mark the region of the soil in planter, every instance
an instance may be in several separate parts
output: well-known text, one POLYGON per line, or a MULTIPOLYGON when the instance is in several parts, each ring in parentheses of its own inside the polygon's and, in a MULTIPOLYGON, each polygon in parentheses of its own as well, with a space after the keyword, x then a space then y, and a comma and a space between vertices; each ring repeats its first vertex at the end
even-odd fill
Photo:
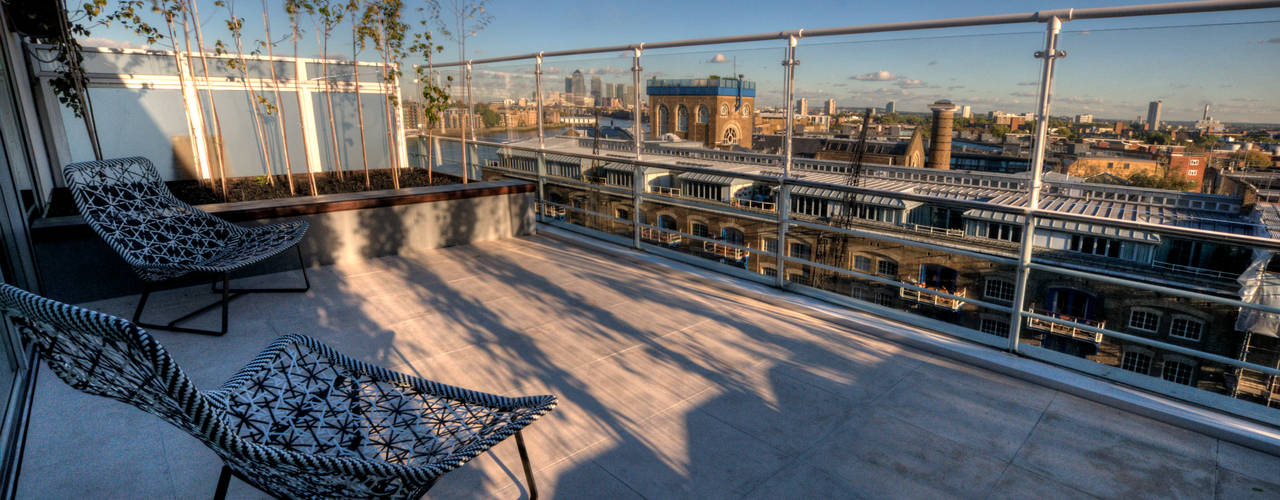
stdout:
MULTIPOLYGON (((273 185, 266 176, 233 178, 227 179, 228 197, 224 200, 221 195, 220 182, 216 178, 213 182, 190 180, 165 182, 176 197, 192 205, 229 202, 287 198, 291 197, 285 175, 277 175, 273 185)), ((315 177, 318 194, 330 194, 389 189, 395 188, 389 168, 369 171, 370 185, 366 186, 363 170, 344 172, 341 180, 333 172, 317 173, 315 177)), ((460 177, 434 172, 429 183, 426 169, 412 168, 400 170, 400 188, 456 184, 462 182, 460 177)), ((79 214, 66 188, 54 189, 47 217, 53 217, 79 214)), ((293 197, 310 196, 310 178, 304 174, 294 174, 293 179, 295 190, 293 197)))

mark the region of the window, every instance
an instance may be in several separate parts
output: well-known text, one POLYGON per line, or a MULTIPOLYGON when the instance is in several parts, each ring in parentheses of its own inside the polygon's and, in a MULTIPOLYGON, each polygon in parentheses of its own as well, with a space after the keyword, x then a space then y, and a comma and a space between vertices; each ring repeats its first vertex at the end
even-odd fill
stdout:
POLYGON ((1122 369, 1139 373, 1146 375, 1150 374, 1151 360, 1151 356, 1147 354, 1133 351, 1124 353, 1121 365, 1122 369))
POLYGON ((1136 309, 1131 312, 1129 320, 1129 327, 1139 330, 1150 332, 1156 332, 1159 322, 1159 314, 1153 311, 1141 309, 1136 309))
POLYGON ((986 280, 984 291, 984 297, 988 299, 993 299, 998 301, 1012 303, 1014 298, 1016 286, 1012 282, 1000 279, 993 279, 986 280))
POLYGON ((864 256, 854 256, 854 269, 859 271, 866 272, 870 272, 871 266, 871 258, 864 256))
POLYGON ((691 228, 691 234, 702 237, 710 237, 710 233, 709 228, 705 223, 697 222, 693 222, 691 228))
POLYGON ((762 267, 762 273, 766 276, 773 277, 777 277, 777 272, 775 268, 771 267, 762 267))
POLYGON ((1000 320, 992 318, 982 318, 980 322, 980 331, 987 334, 1008 338, 1009 329, 1009 325, 1008 321, 1000 320))
POLYGON ((676 219, 672 216, 668 215, 659 215, 659 228, 666 230, 673 230, 673 231, 677 229, 677 223, 676 219))
POLYGON ((741 111, 741 116, 743 117, 747 117, 751 116, 751 106, 748 104, 742 106, 741 111))
MULTIPOLYGON (((722 238, 725 242, 740 245, 745 245, 745 235, 741 230, 730 227, 722 228, 722 238)), ((774 244, 776 248, 776 240, 774 244)))
POLYGON ((1189 162, 1191 166, 1198 166, 1199 164, 1199 160, 1190 160, 1190 162, 1189 162))
POLYGON ((774 253, 778 253, 778 240, 775 238, 764 238, 764 248, 767 252, 774 253))
POLYGON ((1194 169, 1191 169, 1186 171, 1186 176, 1194 176, 1198 175, 1198 171, 1194 169))
POLYGON ((799 259, 809 259, 811 255, 810 249, 810 245, 800 242, 792 242, 789 246, 789 256, 799 259))
POLYGON ((738 144, 738 130, 734 127, 730 126, 725 129, 723 137, 723 143, 729 145, 734 145, 738 144))
POLYGON ((624 209, 617 209, 615 212, 615 216, 619 219, 630 220, 630 215, 628 211, 624 209))
POLYGON ((1201 340, 1201 336, 1203 329, 1203 322, 1191 318, 1183 317, 1174 317, 1171 323, 1170 330, 1170 336, 1187 340, 1196 341, 1201 340))
POLYGON ((668 131, 666 127, 667 122, 669 119, 669 112, 666 106, 664 105, 658 107, 657 121, 657 125, 656 129, 658 134, 662 134, 668 131))
POLYGON ((720 107, 720 116, 727 116, 729 111, 729 107, 727 103, 722 103, 720 107))
POLYGON ((897 279, 898 275, 898 263, 888 260, 883 259, 878 262, 877 273, 882 276, 897 279))
POLYGON ((700 105, 697 109, 697 123, 707 123, 709 120, 709 112, 708 108, 704 105, 700 105))
POLYGON ((891 307, 893 304, 893 295, 886 293, 880 293, 876 295, 875 303, 880 306, 891 307))
POLYGON ((688 108, 683 105, 679 105, 677 108, 677 117, 676 130, 679 132, 687 132, 689 127, 689 113, 688 108))
POLYGON ((1191 385, 1194 368, 1191 364, 1178 361, 1169 360, 1165 360, 1161 372, 1161 376, 1164 380, 1184 385, 1191 385))

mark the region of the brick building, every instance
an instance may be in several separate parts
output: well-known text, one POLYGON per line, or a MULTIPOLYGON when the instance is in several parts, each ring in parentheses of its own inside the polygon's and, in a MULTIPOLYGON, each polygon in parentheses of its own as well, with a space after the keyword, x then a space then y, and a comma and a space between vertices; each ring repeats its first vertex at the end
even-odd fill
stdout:
POLYGON ((751 149, 752 122, 754 106, 755 88, 754 82, 746 81, 740 82, 736 79, 709 78, 704 79, 666 80, 655 79, 649 80, 647 88, 652 116, 651 130, 654 135, 659 137, 670 133, 687 140, 698 141, 711 148, 728 149, 736 146, 751 149))

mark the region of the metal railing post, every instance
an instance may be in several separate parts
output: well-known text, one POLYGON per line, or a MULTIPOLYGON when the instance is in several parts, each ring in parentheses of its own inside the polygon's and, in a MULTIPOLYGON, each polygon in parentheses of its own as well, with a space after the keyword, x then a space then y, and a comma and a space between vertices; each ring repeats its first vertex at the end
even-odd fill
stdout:
POLYGON ((786 282, 786 256, 788 252, 787 234, 789 226, 790 193, 791 187, 789 183, 793 156, 792 146, 794 123, 794 114, 792 110, 792 103, 794 91, 794 76, 795 66, 800 63, 796 58, 796 48, 801 31, 789 36, 786 57, 782 62, 784 69, 784 108, 786 112, 786 126, 783 150, 783 175, 779 183, 778 210, 778 232, 776 254, 776 286, 783 287, 786 282))
POLYGON ((467 184, 470 176, 470 167, 468 159, 467 142, 468 127, 472 133, 472 139, 475 139, 474 134, 473 117, 474 107, 471 90, 472 68, 471 62, 467 61, 465 65, 465 74, 464 91, 466 95, 463 119, 460 124, 462 140, 460 147, 461 151, 461 156, 463 184, 467 184))
POLYGON ((1009 350, 1017 353, 1023 322, 1027 288, 1034 243, 1035 219, 1032 213, 1038 208, 1042 183, 1042 171, 1045 157, 1052 81, 1055 59, 1066 56, 1065 52, 1057 50, 1057 43, 1062 21, 1056 16, 1048 19, 1044 51, 1036 51, 1035 57, 1044 59, 1039 90, 1034 148, 1032 155, 1031 176, 1029 182, 1029 201, 1024 210, 1024 218, 1014 299, 1012 307, 1009 335, 1009 350))
MULTIPOLYGON (((643 69, 640 63, 641 54, 643 49, 643 43, 640 46, 633 48, 633 64, 632 68, 634 92, 633 99, 633 131, 636 161, 642 160, 642 149, 643 145, 641 124, 643 115, 641 105, 640 95, 641 73, 643 69)), ((644 191, 644 168, 637 164, 633 168, 633 212, 632 216, 633 228, 633 244, 634 248, 640 248, 641 236, 641 198, 644 191)))
POLYGON ((544 104, 542 88, 542 57, 540 52, 535 61, 535 95, 537 115, 536 119, 538 134, 538 141, 539 151, 536 156, 537 194, 537 218, 541 220, 544 205, 541 204, 545 199, 545 177, 546 171, 544 151, 545 147, 544 124, 543 108, 544 104))

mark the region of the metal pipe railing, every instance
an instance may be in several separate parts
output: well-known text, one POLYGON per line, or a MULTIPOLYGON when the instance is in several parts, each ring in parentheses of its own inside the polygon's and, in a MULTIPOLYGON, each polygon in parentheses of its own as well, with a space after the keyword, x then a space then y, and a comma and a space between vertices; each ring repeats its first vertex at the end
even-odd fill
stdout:
MULTIPOLYGON (((1041 208, 1029 211, 1024 207, 1001 205, 987 202, 938 197, 930 195, 829 183, 793 177, 786 182, 796 187, 810 187, 835 191, 880 196, 909 201, 930 202, 944 201, 949 205, 965 208, 979 209, 1020 216, 1024 216, 1029 212, 1032 218, 1098 224, 1174 236, 1280 251, 1280 240, 1259 236, 1224 232, 1165 224, 1052 211, 1041 208)), ((592 160, 629 163, 639 166, 682 172, 712 174, 774 184, 780 181, 779 176, 742 172, 729 172, 713 168, 667 163, 653 159, 634 159, 575 152, 553 151, 557 154, 592 160)), ((537 153, 543 151, 536 147, 516 145, 486 141, 468 140, 470 144, 537 153)), ((460 142, 459 138, 439 137, 438 140, 460 142)))
MULTIPOLYGON (((777 266, 773 285, 791 290, 786 265, 798 265, 897 287, 919 299, 926 297, 958 310, 964 304, 1009 314, 1007 350, 1018 353, 1024 321, 1048 322, 1070 329, 1073 335, 1082 332, 1103 335, 1240 369, 1254 370, 1270 376, 1280 375, 1279 369, 1122 332, 1027 311, 1028 279, 1033 270, 1122 286, 1153 293, 1280 315, 1280 307, 1243 302, 1224 290, 1214 294, 1191 290, 1199 287, 1161 281, 1120 273, 1102 274, 1095 269, 1076 270, 1072 264, 1034 258, 1035 233, 1047 220, 1093 224, 1280 252, 1280 239, 1268 238, 1258 223, 1193 218, 1194 227, 1183 226, 1188 220, 1174 216, 1138 221, 1144 214, 1121 214, 1116 218, 1045 210, 1040 203, 1055 60, 1066 55, 1056 48, 1063 21, 1269 8, 1280 8, 1280 0, 1228 0, 1074 9, 803 30, 554 51, 442 64, 446 67, 529 59, 535 60, 539 130, 537 148, 462 138, 464 156, 468 145, 532 152, 538 159, 536 178, 541 188, 550 180, 574 189, 587 184, 547 173, 547 154, 566 155, 581 159, 629 163, 633 166, 630 192, 631 220, 545 201, 545 189, 539 189, 539 202, 576 212, 603 216, 609 222, 631 222, 632 246, 656 253, 656 247, 642 245, 642 235, 657 239, 668 246, 691 246, 757 254, 777 266), (800 38, 1021 23, 1046 23, 1044 48, 1035 55, 1042 60, 1030 178, 1010 180, 1010 192, 1025 192, 1025 203, 1012 206, 796 178, 793 174, 794 94, 797 44, 800 38), (781 154, 766 164, 782 171, 735 172, 644 157, 647 153, 663 154, 660 148, 646 149, 643 139, 644 110, 641 105, 642 49, 666 48, 761 41, 786 40, 785 55, 782 65, 787 129, 781 154), (632 75, 635 91, 633 106, 633 151, 612 148, 632 156, 548 150, 542 132, 541 62, 547 57, 613 52, 632 51, 632 75), (885 241, 984 260, 996 264, 1017 266, 1014 300, 1008 305, 966 297, 967 293, 935 290, 883 276, 789 256, 788 233, 792 227, 885 241), (789 199, 792 189, 802 187, 925 203, 943 202, 952 207, 987 210, 1011 216, 1008 223, 1023 225, 1016 256, 1008 244, 984 253, 983 246, 927 241, 871 230, 838 227, 806 221, 790 213, 789 199), (776 217, 766 217, 731 206, 652 195, 646 191, 644 171, 648 168, 731 177, 777 187, 776 217), (644 201, 777 224, 776 253, 641 223, 644 201), (1237 230, 1252 234, 1229 233, 1214 229, 1237 230)), ((625 199, 625 188, 607 190, 625 199)), ((1108 377, 1126 381, 1124 376, 1107 373, 1108 377)), ((657 119, 653 116, 650 129, 657 130, 657 119)))
POLYGON ((455 66, 469 63, 480 64, 533 59, 539 56, 551 57, 619 52, 645 48, 654 49, 778 40, 786 40, 792 37, 818 37, 902 31, 911 31, 946 28, 1049 22, 1053 17, 1065 21, 1081 19, 1096 19, 1257 9, 1280 7, 1280 0, 1205 0, 1198 1, 1076 9, 1062 9, 995 15, 824 28, 788 30, 753 34, 702 38, 538 52, 441 64, 436 66, 455 66))

